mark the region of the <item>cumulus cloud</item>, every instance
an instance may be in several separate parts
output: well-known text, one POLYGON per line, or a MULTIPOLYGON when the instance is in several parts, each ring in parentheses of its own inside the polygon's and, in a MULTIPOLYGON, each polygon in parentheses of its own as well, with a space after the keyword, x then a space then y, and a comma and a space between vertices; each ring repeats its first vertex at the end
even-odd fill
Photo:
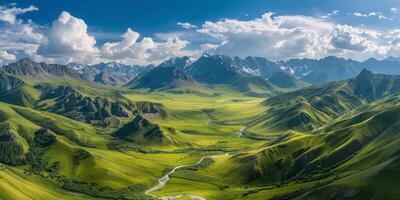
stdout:
POLYGON ((53 22, 47 35, 47 39, 40 45, 38 52, 41 55, 47 57, 58 57, 79 56, 83 56, 96 54, 98 50, 95 45, 96 41, 94 37, 88 34, 87 27, 86 23, 81 19, 75 17, 71 15, 67 12, 64 11, 59 15, 58 19, 53 22))
POLYGON ((390 52, 391 47, 387 41, 381 38, 388 37, 381 33, 376 31, 358 28, 347 25, 337 25, 330 35, 331 42, 337 55, 350 58, 357 59, 365 59, 368 57, 378 57, 382 58, 390 52))
MULTIPOLYGON (((390 54, 397 54, 398 50, 396 46, 400 44, 400 37, 396 38, 399 34, 376 30, 372 30, 346 25, 337 24, 323 19, 305 16, 275 16, 271 13, 267 13, 258 18, 245 21, 233 19, 225 19, 214 22, 206 21, 198 31, 221 40, 221 44, 214 48, 214 52, 225 54, 239 56, 258 56, 265 57, 276 60, 283 60, 291 58, 321 58, 329 55, 333 55, 356 59, 366 59, 370 57, 382 58, 390 54)), ((379 12, 374 14, 379 16, 379 12)))
POLYGON ((172 57, 178 56, 182 56, 187 54, 191 54, 192 52, 183 50, 189 43, 188 41, 179 39, 178 37, 168 37, 163 39, 163 41, 159 42, 154 41, 151 37, 145 37, 140 40, 140 34, 129 28, 122 36, 122 40, 118 42, 112 42, 106 43, 102 46, 101 50, 101 54, 103 58, 113 60, 118 60, 124 63, 139 63, 143 64, 148 63, 156 63, 160 62, 165 59, 172 57))
POLYGON ((4 6, 0 6, 0 21, 9 22, 7 23, 13 24, 17 23, 17 15, 20 15, 28 12, 37 11, 38 9, 38 8, 32 5, 26 8, 20 8, 16 7, 16 4, 11 4, 4 6))
POLYGON ((0 64, 6 63, 7 62, 16 60, 16 56, 12 54, 7 52, 8 51, 0 51, 0 64))
MULTIPOLYGON (((165 34, 160 42, 155 41, 149 37, 140 38, 140 34, 129 28, 122 36, 122 40, 118 42, 107 42, 99 49, 96 45, 96 40, 92 35, 88 33, 88 27, 84 20, 75 17, 64 11, 59 16, 45 32, 41 35, 36 35, 37 44, 31 48, 23 47, 25 54, 37 61, 64 63, 72 62, 93 63, 103 61, 117 61, 128 64, 141 64, 158 63, 166 59, 177 56, 191 55, 198 54, 198 51, 183 50, 190 42, 182 40, 176 35, 165 34)), ((34 37, 33 31, 24 25, 24 29, 21 33, 27 33, 20 36, 27 39, 30 34, 34 37)))
POLYGON ((35 53, 37 48, 44 38, 44 36, 41 32, 41 27, 36 25, 31 20, 25 21, 17 18, 17 16, 25 13, 38 10, 36 7, 32 6, 25 8, 18 8, 16 4, 10 4, 5 6, 0 6, 0 21, 2 22, 0 28, 0 50, 1 54, 0 59, 2 63, 12 61, 16 58, 14 52, 21 52, 19 53, 31 52, 35 53))
MULTIPOLYGON (((204 22, 200 27, 180 21, 178 25, 185 29, 178 32, 160 33, 156 34, 152 37, 144 37, 129 27, 119 40, 113 37, 114 42, 106 42, 102 46, 96 45, 96 35, 88 31, 88 26, 83 19, 79 19, 64 11, 58 17, 50 26, 35 24, 32 20, 23 21, 17 16, 25 13, 38 10, 36 7, 18 8, 16 4, 4 6, 0 6, 0 49, 0 63, 13 61, 22 55, 30 57, 38 61, 64 63, 76 61, 84 64, 105 61, 117 61, 127 64, 156 64, 168 58, 179 56, 197 56, 204 52, 212 52, 225 54, 233 56, 260 56, 275 60, 284 60, 292 58, 320 58, 330 55, 362 60, 370 57, 381 58, 388 56, 400 57, 400 30, 387 30, 371 29, 343 24, 338 24, 330 20, 330 16, 337 16, 341 11, 335 10, 320 17, 280 15, 268 12, 258 18, 246 20, 226 19, 204 22)), ((367 13, 352 13, 348 15, 381 19, 387 18, 380 12, 371 12, 367 13)), ((391 9, 392 13, 397 11, 391 9)))
POLYGON ((391 13, 396 14, 398 13, 398 8, 394 7, 393 7, 390 9, 391 13))
POLYGON ((190 29, 197 28, 197 26, 191 24, 186 22, 178 22, 177 25, 178 25, 185 29, 190 29))
POLYGON ((327 46, 330 40, 326 36, 335 26, 320 19, 303 16, 281 16, 273 17, 273 13, 266 13, 261 18, 245 21, 230 19, 226 19, 216 22, 205 22, 199 32, 204 33, 223 40, 222 44, 215 49, 218 53, 241 56, 246 56, 250 55, 267 57, 273 59, 281 59, 291 57, 315 57, 321 53, 326 54, 327 46), (325 37, 320 37, 320 35, 325 35, 325 37))

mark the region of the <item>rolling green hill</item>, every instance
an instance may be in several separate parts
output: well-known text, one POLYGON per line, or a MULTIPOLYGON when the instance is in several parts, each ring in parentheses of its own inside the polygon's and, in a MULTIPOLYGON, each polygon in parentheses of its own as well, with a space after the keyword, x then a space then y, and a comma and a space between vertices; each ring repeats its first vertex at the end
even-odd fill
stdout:
MULTIPOLYGON (((306 87, 285 93, 278 92, 265 79, 239 71, 231 59, 220 56, 204 56, 193 63, 189 58, 174 59, 166 62, 123 87, 98 84, 85 79, 63 66, 32 62, 26 59, 3 67, 0 76, 0 199, 153 199, 178 195, 182 198, 215 200, 228 199, 400 199, 396 184, 399 180, 400 132, 400 76, 376 74, 363 70, 356 78, 306 87), (58 81, 51 77, 61 77, 58 81)), ((298 82, 285 74, 280 74, 274 82, 282 88, 299 86, 298 82)))
MULTIPOLYGON (((343 107, 341 114, 328 112, 322 108, 319 112, 303 105, 311 97, 328 95, 340 98, 335 94, 351 87, 358 78, 343 82, 338 82, 310 88, 295 92, 304 94, 302 101, 298 99, 291 101, 277 101, 281 98, 288 99, 293 93, 286 94, 272 98, 263 103, 273 108, 278 107, 283 109, 269 116, 280 116, 273 119, 284 122, 276 137, 255 148, 231 155, 216 159, 208 165, 184 169, 173 177, 170 185, 157 194, 162 195, 169 195, 173 191, 188 191, 192 193, 199 194, 208 199, 363 199, 367 198, 380 199, 398 199, 400 195, 394 186, 399 179, 398 170, 400 150, 399 144, 400 140, 398 133, 400 129, 400 96, 395 92, 391 96, 390 93, 370 103, 356 92, 352 94, 358 104, 348 104, 354 107, 343 107), (284 116, 289 118, 299 112, 290 110, 286 113, 291 103, 301 105, 303 110, 313 114, 313 120, 308 120, 307 124, 311 126, 310 131, 306 131, 302 125, 288 126, 288 120, 284 116), (293 128, 303 131, 302 133, 289 130, 293 128), (174 189, 179 186, 184 187, 178 190, 174 189), (322 111, 326 118, 322 118, 322 111)), ((272 128, 271 122, 266 122, 267 129, 258 129, 259 135, 266 135, 272 128)), ((251 137, 251 131, 257 130, 251 127, 254 122, 250 122, 244 133, 245 136, 251 137)), ((331 101, 331 109, 339 106, 340 101, 331 101)), ((370 74, 373 80, 381 80, 383 76, 370 74)), ((374 81, 373 86, 379 85, 380 81, 374 81)), ((382 87, 389 88, 397 86, 388 81, 391 87, 382 87)), ((392 80, 397 77, 384 77, 392 80)), ((353 92, 358 90, 349 90, 353 92)))
POLYGON ((400 139, 398 135, 400 120, 400 108, 398 103, 392 104, 394 99, 398 100, 400 96, 394 96, 356 110, 322 127, 314 134, 291 135, 282 141, 264 146, 259 149, 241 153, 202 170, 198 173, 213 177, 218 176, 224 184, 239 187, 245 186, 254 188, 247 198, 242 195, 242 199, 262 199, 268 197, 278 199, 327 199, 331 198, 338 199, 361 199, 365 198, 388 199, 396 199, 400 196, 392 186, 400 177, 395 175, 399 161, 399 145, 400 139), (382 187, 374 187, 377 182, 383 183, 382 187))
POLYGON ((256 129, 261 128, 266 130, 266 132, 279 132, 288 130, 303 131, 312 131, 346 113, 351 111, 356 108, 365 103, 372 102, 389 95, 394 94, 400 91, 400 76, 383 75, 379 74, 375 75, 364 69, 357 77, 344 81, 335 82, 309 87, 273 97, 266 100, 263 104, 269 108, 264 116, 254 119, 252 125, 256 129))

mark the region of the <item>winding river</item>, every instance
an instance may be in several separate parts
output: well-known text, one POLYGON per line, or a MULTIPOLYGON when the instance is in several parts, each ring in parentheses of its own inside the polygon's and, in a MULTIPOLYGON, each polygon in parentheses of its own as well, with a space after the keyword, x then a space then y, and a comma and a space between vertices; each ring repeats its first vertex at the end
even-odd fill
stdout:
POLYGON ((145 194, 153 197, 158 198, 162 200, 171 200, 183 197, 187 197, 192 199, 193 200, 206 200, 206 199, 200 196, 187 194, 180 194, 169 196, 158 197, 158 196, 151 194, 151 193, 160 189, 163 188, 170 179, 170 175, 171 175, 176 172, 176 170, 180 169, 181 168, 194 166, 198 165, 202 162, 207 158, 213 158, 227 156, 228 154, 227 152, 226 154, 220 155, 206 156, 202 157, 199 161, 193 164, 182 165, 174 167, 173 169, 162 177, 158 179, 158 184, 145 191, 145 194))

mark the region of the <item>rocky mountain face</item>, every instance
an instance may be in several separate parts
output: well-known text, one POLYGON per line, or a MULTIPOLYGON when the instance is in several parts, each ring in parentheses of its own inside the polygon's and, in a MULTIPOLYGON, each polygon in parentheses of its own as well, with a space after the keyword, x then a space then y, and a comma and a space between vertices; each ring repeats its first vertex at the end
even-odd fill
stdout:
POLYGON ((192 64, 188 69, 188 74, 192 77, 197 81, 203 83, 211 85, 215 84, 219 84, 228 85, 233 88, 239 91, 244 92, 248 92, 252 93, 252 87, 255 87, 266 92, 274 92, 274 88, 263 78, 246 72, 243 72, 243 68, 235 63, 233 59, 227 56, 219 55, 204 55, 194 62, 192 64))
POLYGON ((48 99, 52 99, 56 102, 52 106, 45 109, 51 112, 63 115, 76 120, 94 124, 105 125, 109 124, 114 117, 119 117, 126 118, 132 115, 135 111, 134 106, 121 102, 115 102, 110 100, 106 98, 88 96, 71 87, 67 86, 60 86, 54 89, 49 88, 43 93, 41 97, 41 102, 48 99))
POLYGON ((236 57, 232 58, 231 65, 239 71, 259 76, 265 79, 268 79, 278 72, 286 72, 303 81, 312 84, 316 84, 325 83, 331 81, 343 80, 356 77, 364 68, 374 73, 394 75, 400 75, 400 60, 392 57, 383 60, 369 59, 363 62, 331 56, 321 59, 292 59, 285 61, 279 61, 277 62, 271 61, 265 58, 253 57, 240 58, 236 57))
POLYGON ((140 88, 147 88, 151 90, 162 89, 168 89, 181 86, 190 84, 194 86, 195 82, 191 77, 186 74, 180 69, 176 67, 157 67, 149 72, 142 76, 138 77, 128 84, 128 86, 135 89, 140 88))
POLYGON ((389 58, 382 60, 377 60, 372 58, 367 60, 361 64, 361 67, 369 70, 374 73, 389 74, 396 75, 400 75, 400 59, 398 58, 389 57, 389 58))
POLYGON ((308 59, 292 59, 285 62, 280 62, 284 69, 290 69, 293 75, 308 83, 315 84, 323 83, 331 81, 339 80, 343 80, 355 77, 362 69, 360 63, 352 60, 347 60, 340 58, 330 56, 320 60, 308 59))
POLYGON ((42 88, 43 92, 39 101, 40 106, 37 108, 65 116, 72 119, 96 125, 100 125, 102 126, 109 125, 114 120, 127 119, 138 113, 147 114, 159 114, 160 108, 150 103, 142 102, 130 102, 114 101, 104 97, 87 95, 72 87, 62 85, 55 88, 42 88), (46 103, 47 99, 54 102, 49 107, 46 103))
POLYGON ((75 70, 71 69, 67 66, 55 64, 48 64, 43 62, 39 63, 33 61, 28 58, 24 58, 14 63, 11 63, 2 67, 2 70, 10 74, 27 79, 44 80, 51 78, 67 77, 83 81, 87 81, 86 77, 80 74, 75 70))
POLYGON ((364 99, 370 102, 374 101, 388 95, 400 92, 400 76, 391 75, 375 74, 365 69, 355 78, 350 80, 348 84, 350 85, 354 92, 359 98, 364 99))
POLYGON ((82 81, 87 81, 99 83, 107 85, 122 85, 132 80, 138 75, 149 71, 155 67, 153 65, 143 66, 135 65, 131 66, 113 62, 105 63, 101 63, 93 65, 84 65, 77 63, 70 63, 66 65, 39 63, 33 61, 28 58, 24 58, 16 62, 1 67, 2 70, 10 74, 20 77, 28 79, 43 80, 51 78, 69 77, 70 78, 82 81))
POLYGON ((140 74, 147 72, 155 67, 152 65, 145 66, 133 65, 125 65, 120 63, 112 62, 106 63, 100 63, 93 65, 84 65, 77 63, 70 63, 66 65, 77 71, 91 81, 107 85, 122 85, 132 80, 140 74))
POLYGON ((265 121, 263 126, 272 131, 282 131, 290 129, 292 130, 307 131, 315 130, 326 123, 356 108, 366 102, 370 103, 396 93, 400 92, 400 76, 390 75, 375 74, 365 69, 356 77, 348 80, 332 82, 325 84, 309 87, 269 98, 263 103, 271 108, 265 115, 258 120, 265 121))
POLYGON ((271 76, 268 80, 268 82, 280 88, 294 88, 294 89, 303 87, 307 85, 308 84, 304 82, 300 80, 299 80, 289 73, 280 71, 271 76))
POLYGON ((177 85, 183 85, 187 82, 205 84, 211 85, 216 84, 229 84, 244 90, 249 89, 246 85, 263 85, 260 87, 270 88, 270 81, 275 82, 278 87, 287 88, 295 85, 302 87, 308 84, 318 84, 333 81, 344 80, 356 77, 364 67, 374 73, 392 74, 400 74, 400 60, 392 58, 379 61, 374 59, 370 59, 364 62, 360 62, 349 59, 348 60, 331 56, 319 60, 313 59, 293 59, 285 61, 274 62, 264 58, 256 57, 249 57, 243 58, 220 55, 210 55, 206 54, 197 59, 186 57, 176 58, 163 62, 153 70, 147 74, 140 75, 127 85, 132 88, 149 88, 153 90, 163 88, 172 88, 177 85))
POLYGON ((175 58, 164 62, 149 72, 138 77, 126 85, 129 87, 134 88, 147 88, 152 90, 161 89, 168 89, 176 87, 200 84, 209 86, 218 85, 226 85, 242 92, 252 92, 251 87, 255 87, 265 91, 270 92, 274 90, 272 86, 263 78, 242 71, 242 69, 236 65, 233 59, 228 56, 218 55, 204 55, 195 61, 190 57, 175 58))
POLYGON ((154 67, 151 65, 147 66, 143 66, 133 65, 133 66, 121 64, 119 63, 111 62, 109 63, 100 63, 95 65, 89 66, 88 67, 93 69, 90 71, 95 71, 98 73, 94 76, 93 81, 104 84, 111 85, 122 85, 132 80, 139 75, 152 69, 154 67))
POLYGON ((0 92, 7 92, 17 88, 23 85, 25 83, 20 79, 18 78, 8 74, 5 72, 0 70, 0 92))
POLYGON ((84 65, 77 63, 68 63, 67 67, 63 65, 40 63, 36 63, 27 58, 18 61, 2 67, 4 71, 10 74, 27 78, 40 79, 45 79, 51 77, 67 77, 109 85, 133 85, 133 88, 147 87, 152 89, 163 88, 170 88, 188 82, 195 82, 211 84, 216 84, 230 82, 238 80, 243 74, 256 76, 261 78, 267 80, 279 72, 284 72, 291 75, 297 79, 310 84, 318 84, 333 81, 349 79, 357 76, 364 68, 374 73, 388 74, 393 75, 400 75, 400 60, 395 58, 388 58, 383 60, 369 59, 363 62, 331 56, 321 59, 292 59, 285 61, 271 61, 265 58, 257 57, 250 57, 243 58, 220 55, 210 55, 206 54, 197 59, 189 57, 180 57, 167 60, 156 67, 168 68, 161 70, 153 70, 156 66, 150 65, 146 66, 130 65, 126 65, 114 62, 102 63, 91 65, 84 65), (168 74, 160 82, 148 86, 142 83, 137 83, 142 78, 149 81, 154 77, 162 77, 157 75, 143 75, 151 71, 155 74, 160 73, 164 73, 168 74))
POLYGON ((126 140, 132 142, 140 143, 144 142, 144 144, 149 144, 149 140, 153 143, 157 143, 162 142, 162 141, 165 137, 164 133, 161 131, 160 127, 156 124, 151 123, 151 122, 139 115, 137 115, 132 121, 126 124, 112 134, 114 136, 118 138, 126 140))
POLYGON ((204 55, 197 60, 190 66, 189 73, 195 80, 209 84, 219 84, 231 82, 239 76, 238 69, 233 63, 231 58, 227 56, 218 55, 216 56, 204 55))
POLYGON ((264 58, 258 57, 250 57, 250 56, 243 59, 238 57, 234 57, 233 60, 234 65, 238 66, 242 72, 244 72, 262 77, 263 78, 268 79, 273 75, 278 72, 286 71, 277 63, 264 58))
POLYGON ((190 77, 185 71, 188 65, 189 61, 189 57, 184 57, 180 58, 176 58, 166 61, 162 63, 158 66, 147 73, 144 73, 140 75, 127 84, 128 87, 136 89, 139 88, 146 88, 151 90, 162 89, 168 89, 186 85, 196 85, 195 80, 190 77))

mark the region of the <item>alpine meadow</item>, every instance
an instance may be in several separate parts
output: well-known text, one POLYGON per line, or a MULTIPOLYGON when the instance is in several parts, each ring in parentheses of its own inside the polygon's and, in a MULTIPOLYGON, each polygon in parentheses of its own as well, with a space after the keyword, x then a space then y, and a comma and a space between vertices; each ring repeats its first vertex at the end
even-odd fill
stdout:
POLYGON ((0 200, 78 200, 101 199, 126 200, 400 200, 400 2, 393 0, 337 0, 333 1, 285 0, 280 1, 260 0, 214 0, 194 1, 172 0, 127 1, 121 0, 78 1, 74 0, 9 2, 0 0, 0 200))

